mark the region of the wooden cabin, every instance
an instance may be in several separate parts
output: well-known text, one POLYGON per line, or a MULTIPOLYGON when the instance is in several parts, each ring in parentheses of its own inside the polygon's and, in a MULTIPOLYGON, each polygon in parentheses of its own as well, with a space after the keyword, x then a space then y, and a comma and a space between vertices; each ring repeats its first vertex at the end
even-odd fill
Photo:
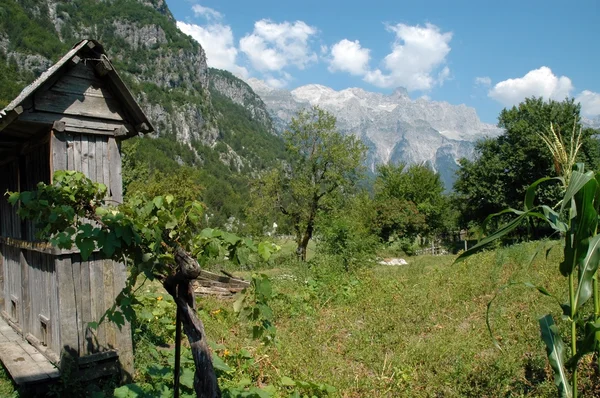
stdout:
MULTIPOLYGON (((98 42, 84 39, 30 85, 0 113, 0 192, 33 190, 39 181, 50 182, 55 171, 64 169, 80 171, 94 181, 104 183, 109 189, 110 200, 122 202, 122 187, 120 141, 129 137, 150 132, 154 129, 117 73, 98 42)), ((106 321, 96 331, 87 327, 89 322, 98 321, 124 286, 127 275, 124 264, 104 259, 98 251, 84 262, 77 250, 61 250, 36 240, 34 224, 20 219, 3 194, 0 198, 0 313, 5 322, 55 364, 65 351, 77 355, 80 366, 109 361, 130 375, 133 371, 133 356, 130 324, 121 329, 106 321)))

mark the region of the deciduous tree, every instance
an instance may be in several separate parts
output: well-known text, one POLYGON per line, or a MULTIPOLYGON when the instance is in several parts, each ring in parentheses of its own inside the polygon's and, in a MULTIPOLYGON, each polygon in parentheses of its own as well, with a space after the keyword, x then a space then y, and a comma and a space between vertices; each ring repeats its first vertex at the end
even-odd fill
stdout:
MULTIPOLYGON (((477 158, 472 161, 464 159, 460 161, 461 167, 454 188, 458 195, 458 202, 461 206, 461 222, 465 226, 472 221, 480 223, 490 214, 500 211, 507 207, 518 208, 530 183, 542 177, 556 175, 555 167, 552 155, 539 135, 549 129, 551 124, 562 132, 568 146, 570 134, 574 127, 578 132, 581 127, 580 120, 580 105, 572 99, 566 99, 561 102, 532 97, 528 98, 517 106, 502 110, 499 116, 498 126, 506 130, 498 138, 484 139, 476 144, 477 158)), ((582 128, 582 147, 578 160, 585 162, 592 170, 599 166, 600 147, 597 139, 592 136, 597 133, 592 129, 582 128)), ((557 185, 548 184, 538 192, 539 203, 554 204, 559 198, 560 190, 557 185)))
POLYGON ((353 135, 344 135, 337 130, 335 117, 317 106, 300 112, 293 119, 284 136, 289 157, 289 162, 265 174, 255 187, 254 192, 255 203, 252 211, 259 214, 265 214, 274 210, 280 212, 290 224, 295 234, 297 246, 297 254, 300 259, 306 260, 306 249, 315 229, 317 218, 335 208, 338 195, 349 194, 363 173, 363 162, 366 150, 360 139, 353 135))

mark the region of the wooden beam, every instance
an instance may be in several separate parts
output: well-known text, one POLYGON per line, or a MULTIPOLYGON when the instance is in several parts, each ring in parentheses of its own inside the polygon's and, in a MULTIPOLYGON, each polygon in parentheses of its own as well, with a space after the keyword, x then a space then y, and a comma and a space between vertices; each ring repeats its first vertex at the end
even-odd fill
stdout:
POLYGON ((114 136, 116 129, 125 128, 128 134, 133 131, 133 127, 129 124, 117 121, 101 120, 83 116, 71 115, 66 115, 55 113, 40 111, 28 112, 22 115, 19 120, 24 122, 51 125, 56 122, 65 122, 65 132, 92 134, 97 134, 110 136, 114 136))
POLYGON ((24 110, 23 106, 20 105, 16 107, 11 111, 10 111, 4 116, 0 120, 0 131, 4 130, 4 129, 22 114, 24 110))
POLYGON ((52 129, 57 132, 64 132, 65 130, 66 124, 65 122, 61 120, 61 121, 58 120, 54 122, 53 125, 52 129))
POLYGON ((95 69, 99 76, 104 76, 113 70, 112 66, 108 60, 109 59, 105 56, 107 55, 102 54, 101 58, 98 62, 95 67, 95 69))

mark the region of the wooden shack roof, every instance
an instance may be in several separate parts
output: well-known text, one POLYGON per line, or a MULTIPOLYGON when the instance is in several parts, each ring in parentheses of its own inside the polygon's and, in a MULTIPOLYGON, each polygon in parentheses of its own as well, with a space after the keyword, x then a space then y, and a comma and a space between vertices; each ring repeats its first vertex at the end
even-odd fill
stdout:
POLYGON ((106 130, 111 135, 125 137, 153 132, 154 128, 129 91, 106 55, 101 44, 93 40, 83 40, 77 44, 55 64, 21 92, 10 104, 0 111, 0 157, 16 149, 19 144, 49 130, 48 126, 58 122, 64 128, 65 124, 82 133, 95 129, 106 130), (37 98, 41 92, 47 91, 57 84, 60 78, 85 64, 84 72, 91 74, 91 79, 95 79, 102 87, 98 88, 92 84, 88 87, 77 87, 81 92, 71 89, 66 94, 54 93, 55 97, 37 98), (94 106, 82 107, 85 98, 109 96, 111 103, 105 106, 120 117, 102 121, 104 115, 94 111, 94 106), (69 115, 63 114, 58 106, 62 106, 70 111, 69 115), (46 101, 46 108, 43 107, 42 100, 46 101))

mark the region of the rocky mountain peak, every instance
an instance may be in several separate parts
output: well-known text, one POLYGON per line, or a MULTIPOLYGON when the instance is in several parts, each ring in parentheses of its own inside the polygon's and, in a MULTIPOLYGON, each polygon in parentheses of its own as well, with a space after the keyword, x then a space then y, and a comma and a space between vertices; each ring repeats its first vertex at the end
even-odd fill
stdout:
POLYGON ((392 94, 392 97, 400 99, 410 99, 409 94, 407 89, 403 87, 397 87, 392 94))
POLYGON ((290 91, 283 90, 265 89, 266 84, 256 79, 251 79, 247 82, 264 101, 274 121, 276 128, 283 130, 297 111, 316 104, 336 116, 338 128, 344 133, 358 135, 369 148, 368 159, 368 167, 374 171, 377 164, 393 162, 426 163, 439 172, 447 188, 451 189, 454 179, 454 173, 458 166, 458 159, 473 156, 474 141, 486 136, 497 136, 503 131, 492 125, 482 123, 477 116, 475 110, 464 105, 452 105, 446 102, 440 102, 423 99, 411 100, 406 89, 400 87, 389 95, 371 92, 358 88, 350 88, 338 91, 326 86, 315 84, 305 85, 290 91))

